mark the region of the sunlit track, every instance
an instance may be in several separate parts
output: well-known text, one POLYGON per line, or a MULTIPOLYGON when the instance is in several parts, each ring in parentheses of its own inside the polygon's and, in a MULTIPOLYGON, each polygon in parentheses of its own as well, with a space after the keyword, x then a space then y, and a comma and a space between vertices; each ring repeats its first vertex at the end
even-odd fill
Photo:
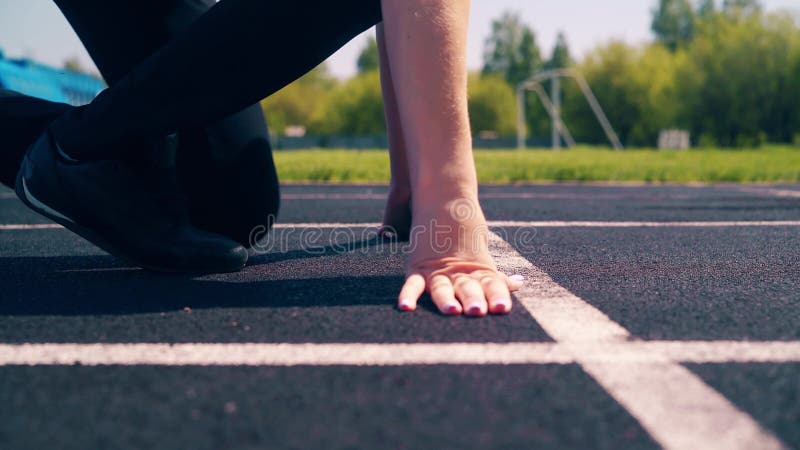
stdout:
MULTIPOLYGON (((326 371, 335 374, 351 371, 392 374, 409 370, 486 373, 496 370, 575 371, 619 410, 613 417, 629 417, 637 430, 665 449, 776 449, 794 445, 794 435, 742 399, 728 386, 707 375, 713 370, 744 383, 738 371, 777 367, 783 376, 800 362, 800 341, 790 332, 761 333, 757 330, 741 334, 726 328, 708 333, 671 333, 672 329, 651 332, 606 302, 605 289, 593 290, 595 281, 572 280, 570 271, 552 260, 559 255, 531 255, 502 238, 522 228, 559 229, 542 235, 566 239, 566 255, 572 255, 572 238, 590 233, 608 236, 598 246, 613 249, 615 236, 649 237, 678 236, 711 241, 720 236, 720 250, 733 245, 730 237, 765 235, 790 245, 767 255, 745 249, 738 260, 716 259, 746 273, 745 255, 755 254, 759 269, 790 258, 800 220, 765 220, 761 218, 796 219, 792 212, 761 215, 730 212, 761 196, 782 208, 793 203, 766 197, 795 198, 784 190, 755 188, 739 195, 748 201, 733 204, 726 195, 738 192, 737 187, 722 186, 712 192, 718 214, 695 214, 695 201, 666 206, 690 211, 673 214, 662 210, 626 215, 628 203, 609 213, 594 215, 558 214, 524 215, 533 218, 607 218, 612 220, 494 220, 487 223, 496 232, 489 243, 499 271, 525 276, 525 287, 515 295, 516 313, 509 316, 517 333, 527 325, 536 327, 534 338, 494 330, 473 340, 469 336, 445 339, 423 337, 410 340, 388 331, 384 339, 371 332, 352 337, 339 332, 270 334, 258 329, 272 320, 249 323, 258 333, 242 333, 241 313, 271 318, 291 311, 291 319, 279 326, 307 326, 306 318, 333 317, 334 322, 346 317, 382 317, 391 315, 394 299, 389 291, 379 294, 387 298, 353 298, 332 288, 333 295, 347 298, 342 304, 307 301, 318 273, 320 286, 333 286, 332 277, 359 278, 364 264, 351 265, 349 254, 332 258, 291 254, 287 260, 262 258, 238 275, 200 276, 187 280, 154 277, 129 267, 104 267, 106 263, 64 253, 53 253, 64 260, 49 264, 41 292, 55 292, 65 279, 80 291, 85 281, 88 293, 94 293, 93 283, 108 291, 131 289, 146 296, 150 289, 139 281, 154 280, 156 288, 174 289, 169 306, 134 308, 135 296, 118 305, 89 309, 86 317, 64 306, 65 323, 86 321, 122 325, 118 330, 69 335, 21 331, 0 344, 0 368, 5 371, 60 372, 71 374, 74 366, 93 374, 112 370, 128 374, 148 367, 176 373, 184 371, 255 371, 326 371), (146 334, 127 331, 150 323, 152 317, 179 326, 146 334), (268 298, 213 302, 213 298, 232 294, 235 298, 264 295, 268 298), (275 286, 279 295, 287 298, 296 292, 299 297, 270 304, 269 294, 275 286), (198 292, 213 292, 194 303, 198 292), (193 312, 181 313, 183 301, 193 312), (628 234, 627 229, 654 229, 628 234)), ((288 222, 275 224, 275 236, 288 235, 289 248, 293 248, 296 229, 349 230, 368 239, 381 223, 358 220, 375 218, 358 207, 352 216, 345 200, 385 200, 385 195, 369 190, 324 194, 317 190, 284 194, 286 200, 301 201, 289 206, 288 222), (303 201, 344 200, 330 203, 330 208, 345 208, 330 218, 298 213, 303 201)), ((0 234, 17 249, 23 240, 60 241, 62 226, 51 223, 27 223, 23 214, 11 213, 0 227, 0 234)), ((487 199, 553 200, 586 199, 685 199, 684 190, 658 195, 640 194, 513 192, 483 194, 487 199)), ((54 297, 23 307, 9 307, 8 324, 54 323, 48 306, 54 297)), ((747 285, 730 280, 738 305, 750 302, 755 286, 747 285)), ((369 259, 373 275, 400 282, 400 274, 369 259)), ((23 256, 3 255, 22 269, 41 262, 27 249, 23 256)), ((784 284, 776 277, 775 306, 794 314, 793 306, 784 304, 784 284)), ((641 289, 646 295, 663 285, 660 271, 641 289)), ((64 305, 80 304, 80 297, 67 294, 64 305)), ((489 318, 477 325, 504 323, 505 318, 489 318)), ((590 270, 591 260, 579 260, 580 270, 590 270)), ((430 310, 416 312, 425 318, 439 318, 430 310)), ((766 312, 752 321, 758 324, 773 316, 766 312)), ((784 393, 784 384, 762 387, 784 393)), ((692 259, 696 256, 689 250, 674 254, 692 259)), ((770 306, 765 299, 753 299, 753 305, 770 306)), ((756 388, 746 387, 748 393, 763 395, 756 388)), ((621 294, 609 287, 609 298, 621 294)), ((17 303, 28 302, 21 291, 17 303)), ((648 304, 644 317, 654 316, 648 304)), ((346 319, 335 326, 353 326, 346 319)), ((641 308, 634 297, 630 308, 641 308)), ((574 240, 585 247, 586 237, 574 240)), ((727 316, 709 318, 712 324, 727 316)), ((636 251, 629 244, 620 251, 636 251)), ((700 276, 711 272, 701 266, 700 276)), ((464 326, 454 319, 448 325, 464 326)))
POLYGON ((601 345, 625 346, 633 337, 629 332, 602 312, 557 283, 547 274, 527 260, 496 234, 491 240, 492 252, 499 270, 509 273, 524 273, 527 281, 516 297, 545 331, 558 343, 567 347, 577 363, 638 421, 664 449, 779 449, 784 447, 781 442, 749 416, 690 371, 665 355, 656 353, 642 352, 649 360, 632 360, 625 363, 600 359, 594 349, 601 345))

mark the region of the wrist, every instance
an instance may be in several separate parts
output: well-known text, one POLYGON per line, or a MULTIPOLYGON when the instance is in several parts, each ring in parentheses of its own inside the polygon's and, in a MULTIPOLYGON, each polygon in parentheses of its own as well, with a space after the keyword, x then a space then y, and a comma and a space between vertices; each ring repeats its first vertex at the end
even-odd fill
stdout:
POLYGON ((429 200, 419 204, 421 202, 412 202, 412 216, 414 225, 426 225, 433 221, 446 225, 452 225, 472 227, 485 225, 485 218, 477 197, 464 196, 456 198, 437 200, 429 200))
POLYGON ((411 189, 414 200, 419 204, 424 205, 436 203, 440 204, 448 201, 460 199, 477 200, 478 196, 478 186, 474 166, 470 165, 469 167, 461 167, 456 170, 439 170, 427 173, 421 171, 412 176, 411 189))

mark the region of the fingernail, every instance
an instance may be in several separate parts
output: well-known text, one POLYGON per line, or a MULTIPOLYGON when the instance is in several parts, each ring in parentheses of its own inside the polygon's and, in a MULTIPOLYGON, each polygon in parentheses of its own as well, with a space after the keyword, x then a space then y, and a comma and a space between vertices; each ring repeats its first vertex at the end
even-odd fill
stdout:
POLYGON ((522 282, 526 279, 525 278, 524 276, 519 274, 516 274, 509 277, 510 279, 515 281, 522 282))
POLYGON ((449 315, 458 314, 460 313, 458 304, 450 303, 452 304, 447 304, 444 309, 445 313, 449 315))
POLYGON ((467 315, 473 316, 482 315, 482 311, 481 307, 477 305, 472 305, 474 306, 469 307, 467 311, 467 315))
POLYGON ((495 310, 495 312, 500 313, 504 313, 510 310, 510 307, 511 303, 510 299, 502 298, 504 299, 498 299, 493 302, 495 310))
POLYGON ((403 311, 412 311, 413 309, 413 302, 409 299, 401 299, 398 304, 398 308, 403 311))

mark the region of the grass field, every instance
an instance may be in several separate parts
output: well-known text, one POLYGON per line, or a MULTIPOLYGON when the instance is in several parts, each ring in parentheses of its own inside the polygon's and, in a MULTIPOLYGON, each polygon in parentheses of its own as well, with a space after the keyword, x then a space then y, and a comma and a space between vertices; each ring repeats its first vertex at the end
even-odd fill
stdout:
MULTIPOLYGON (((800 182, 800 148, 781 146, 766 146, 760 149, 744 150, 698 149, 686 151, 657 151, 650 149, 632 149, 619 152, 603 148, 582 147, 558 152, 543 149, 517 150, 476 150, 475 155, 480 183, 511 183, 567 181, 598 182, 602 181, 623 182, 707 182, 754 182, 775 183, 800 182)), ((275 156, 281 180, 287 182, 382 183, 389 181, 388 153, 384 150, 353 150, 313 149, 277 151, 275 156)))

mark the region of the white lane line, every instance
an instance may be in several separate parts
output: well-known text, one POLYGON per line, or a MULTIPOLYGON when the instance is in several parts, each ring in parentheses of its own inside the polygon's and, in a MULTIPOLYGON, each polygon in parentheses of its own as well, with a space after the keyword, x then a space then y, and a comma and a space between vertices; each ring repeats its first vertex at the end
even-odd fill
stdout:
MULTIPOLYGON (((623 352, 633 352, 660 355, 674 361, 678 361, 686 363, 777 363, 800 362, 800 341, 657 341, 638 341, 625 343, 623 352)), ((621 352, 618 348, 611 347, 607 352, 621 352)))
MULTIPOLYGON (((686 227, 691 228, 750 227, 793 227, 800 226, 800 221, 690 221, 682 222, 678 221, 668 222, 642 221, 488 221, 489 227, 523 227, 546 228, 673 228, 686 227)), ((305 229, 309 228, 320 229, 345 228, 374 228, 382 225, 377 222, 361 222, 353 223, 343 222, 341 223, 280 223, 275 225, 274 229, 305 229)), ((0 231, 54 229, 62 228, 59 224, 0 224, 0 231)))
MULTIPOLYGON (((671 199, 686 198, 691 198, 691 196, 685 195, 626 193, 612 194, 602 193, 594 194, 556 193, 514 192, 488 192, 479 194, 481 199, 554 199, 577 200, 634 199, 658 199, 667 198, 671 199)), ((387 200, 387 194, 371 193, 286 193, 281 195, 281 200, 387 200)))
POLYGON ((359 193, 295 193, 297 194, 285 193, 287 194, 281 194, 281 200, 387 200, 387 194, 359 193))
POLYGON ((303 222, 301 223, 281 223, 275 224, 274 228, 279 229, 298 229, 311 228, 320 229, 343 228, 376 228, 382 225, 378 222, 355 222, 351 223, 343 222, 339 223, 335 222, 331 223, 307 223, 303 222))
MULTIPOLYGON (((698 228, 707 227, 711 228, 726 227, 777 227, 800 226, 800 220, 796 221, 672 221, 668 222, 646 221, 487 221, 489 227, 523 227, 546 228, 669 228, 681 227, 698 228)), ((291 229, 314 228, 326 229, 331 228, 356 228, 360 227, 367 228, 381 226, 379 222, 351 223, 341 222, 343 223, 292 223, 276 224, 275 229, 291 229)))
POLYGON ((322 366, 337 365, 375 366, 457 364, 461 365, 506 364, 567 364, 573 362, 571 355, 553 343, 468 344, 267 344, 248 343, 238 344, 189 343, 185 344, 160 344, 0 344, 0 365, 70 365, 74 364, 91 365, 192 365, 205 366, 214 365, 283 366, 306 365, 322 366))
POLYGON ((64 227, 58 224, 49 223, 45 224, 0 224, 0 230, 29 230, 52 229, 59 229, 64 227))
POLYGON ((283 366, 304 365, 321 366, 344 365, 367 366, 438 365, 574 364, 578 361, 611 364, 661 363, 668 361, 695 363, 743 363, 747 362, 770 363, 800 362, 800 341, 784 342, 689 341, 653 341, 642 342, 570 344, 550 343, 488 343, 400 344, 368 344, 354 343, 332 344, 210 343, 181 343, 175 344, 153 343, 81 344, 76 343, 0 344, 0 366, 17 365, 135 365, 200 366, 283 366), (576 360, 575 354, 584 355, 576 360))
POLYGON ((689 195, 662 193, 646 194, 630 192, 631 193, 589 193, 585 194, 567 193, 545 193, 523 192, 512 193, 502 192, 489 192, 479 194, 479 199, 553 199, 576 200, 600 200, 623 199, 682 199, 693 198, 689 195))
POLYGON ((791 198, 800 198, 800 190, 795 190, 775 188, 744 187, 738 187, 737 190, 748 193, 770 196, 776 197, 791 198))
POLYGON ((533 227, 548 228, 552 227, 557 228, 565 227, 592 228, 634 228, 638 227, 651 228, 692 227, 773 227, 800 226, 800 221, 670 221, 666 222, 652 221, 490 221, 488 226, 499 227, 533 227))
POLYGON ((554 340, 570 349, 577 363, 637 419, 653 438, 666 449, 777 449, 784 448, 781 442, 758 424, 754 419, 739 409, 689 370, 664 356, 649 362, 631 362, 627 363, 598 361, 593 355, 593 344, 625 344, 631 340, 630 333, 603 313, 555 282, 544 272, 529 262, 495 234, 491 241, 494 256, 499 269, 508 273, 520 273, 526 276, 525 286, 517 295, 520 302, 554 340))

